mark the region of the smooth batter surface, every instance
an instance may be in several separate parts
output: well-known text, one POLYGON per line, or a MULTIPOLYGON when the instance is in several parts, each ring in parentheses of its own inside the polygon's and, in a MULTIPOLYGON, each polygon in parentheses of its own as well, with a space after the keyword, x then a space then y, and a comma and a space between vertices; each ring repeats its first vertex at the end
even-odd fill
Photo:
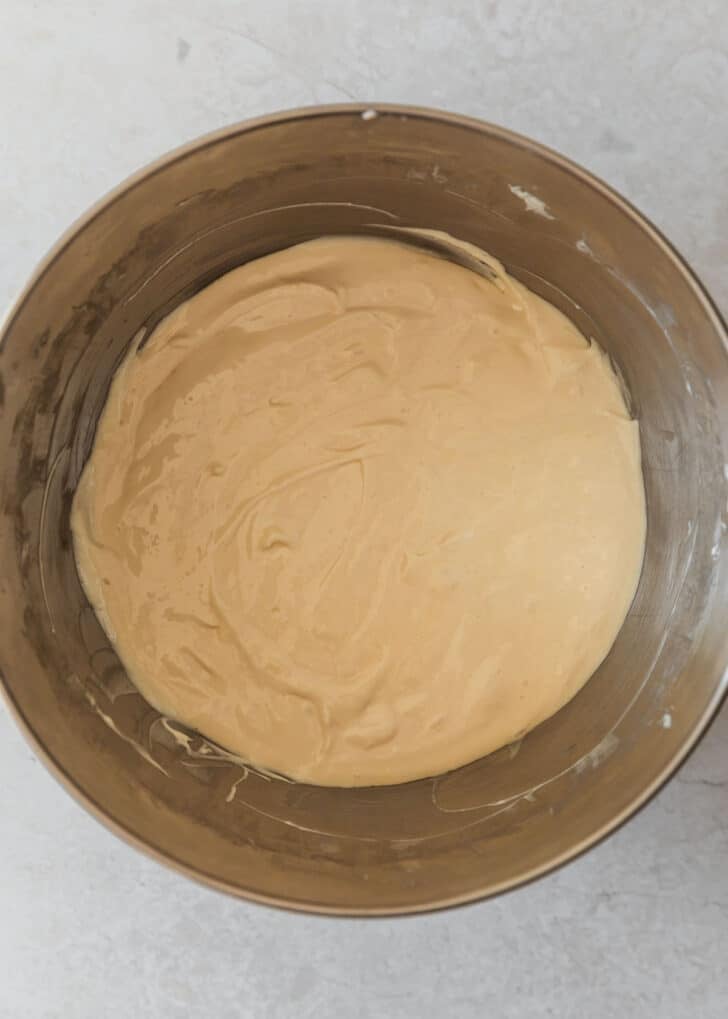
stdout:
POLYGON ((245 265, 214 283, 163 320, 140 351, 131 350, 115 378, 73 506, 72 523, 79 573, 97 613, 136 684, 153 705, 251 762, 304 781, 343 786, 400 782, 445 771, 503 746, 553 714, 583 686, 612 645, 636 589, 643 554, 645 513, 638 433, 606 357, 555 309, 508 276, 494 260, 495 284, 457 265, 394 241, 325 237, 245 265))

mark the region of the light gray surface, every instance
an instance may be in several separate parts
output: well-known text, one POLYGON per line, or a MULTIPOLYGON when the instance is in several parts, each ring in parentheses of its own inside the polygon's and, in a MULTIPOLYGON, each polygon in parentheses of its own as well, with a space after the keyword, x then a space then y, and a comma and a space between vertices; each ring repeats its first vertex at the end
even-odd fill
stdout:
MULTIPOLYGON (((112 3, 4 0, 0 9, 0 107, 2 111, 0 215, 0 307, 9 301, 55 237, 102 192, 164 150, 228 122, 286 106, 353 99, 433 104, 493 120, 542 140, 586 165, 630 197, 683 251, 728 313, 728 26, 724 0, 616 2, 522 0, 396 3, 392 0, 223 3, 189 0, 112 3)), ((87 816, 55 785, 0 708, 0 1019, 114 1019, 194 1016, 395 1019, 413 1016, 579 1017, 646 1016, 723 1018, 728 1010, 728 711, 723 714, 682 772, 641 815, 600 847, 559 873, 499 900, 440 915, 393 921, 337 921, 284 914, 228 900, 171 874, 126 847, 87 816)))

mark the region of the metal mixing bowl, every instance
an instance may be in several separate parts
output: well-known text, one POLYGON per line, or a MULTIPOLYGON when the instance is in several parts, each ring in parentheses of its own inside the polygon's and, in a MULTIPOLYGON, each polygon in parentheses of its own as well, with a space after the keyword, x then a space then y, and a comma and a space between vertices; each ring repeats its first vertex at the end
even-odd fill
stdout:
POLYGON ((569 161, 523 138, 476 121, 415 108, 345 106, 286 113, 234 126, 172 154, 122 185, 69 232, 36 273, 7 320, 0 353, 2 501, 0 509, 0 668, 9 703, 36 749, 68 789, 121 836, 188 874, 237 895, 305 910, 370 914, 415 911, 475 899, 531 879, 590 846, 635 811, 669 776, 700 737, 726 689, 728 656, 726 527, 728 487, 728 336, 717 312, 691 272, 654 228, 621 198, 569 161), (630 392, 641 430, 648 512, 647 556, 636 599, 608 660, 570 704, 518 744, 446 775, 395 787, 347 790, 317 788, 263 778, 167 723, 132 688, 79 586, 69 531, 69 506, 114 369, 133 337, 212 279, 241 262, 317 235, 372 230, 376 224, 423 226, 447 231, 496 254, 513 274, 558 306, 609 351, 630 392))

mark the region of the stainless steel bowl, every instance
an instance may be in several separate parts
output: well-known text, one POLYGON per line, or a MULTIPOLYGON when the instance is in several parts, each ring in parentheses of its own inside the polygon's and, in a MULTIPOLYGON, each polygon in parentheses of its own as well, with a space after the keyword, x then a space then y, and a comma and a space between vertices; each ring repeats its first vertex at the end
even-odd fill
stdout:
POLYGON ((472 900, 525 882, 588 848, 642 805, 694 746, 721 700, 727 681, 728 335, 699 282, 657 231, 619 196, 569 161, 521 137, 476 121, 417 108, 344 106, 281 114, 232 127, 172 154, 126 182, 71 230, 37 271, 6 322, 0 354, 2 501, 0 509, 0 665, 6 694, 19 722, 56 775, 87 807, 129 841, 184 872, 237 895, 305 910, 370 914, 415 911, 472 900), (612 652, 592 680, 568 706, 517 745, 443 776, 397 787, 351 790, 323 789, 265 779, 171 727, 133 690, 80 589, 69 532, 69 507, 112 373, 133 337, 216 276, 241 262, 316 235, 373 230, 380 224, 423 226, 447 231, 497 254, 512 273, 553 302, 610 352, 628 387, 641 427, 648 510, 647 556, 637 596, 612 652))

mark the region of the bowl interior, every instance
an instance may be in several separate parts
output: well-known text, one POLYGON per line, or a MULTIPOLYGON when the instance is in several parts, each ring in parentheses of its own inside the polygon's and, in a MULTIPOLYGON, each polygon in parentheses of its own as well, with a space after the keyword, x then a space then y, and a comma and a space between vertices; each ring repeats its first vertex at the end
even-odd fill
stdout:
POLYGON ((117 829, 163 858, 230 891, 301 908, 372 913, 420 909, 474 898, 518 883, 573 855, 618 823, 650 794, 697 738, 724 691, 726 660, 726 444, 728 437, 728 362, 725 330, 699 287, 659 236, 610 191, 552 153, 491 127, 423 111, 389 108, 372 117, 358 109, 338 108, 273 118, 232 129, 165 159, 109 197, 62 242, 25 292, 8 321, 0 355, 2 498, 0 522, 0 670, 17 715, 70 787, 117 829), (640 423, 648 512, 647 556, 635 602, 609 657, 572 703, 517 744, 444 776, 395 787, 352 790, 325 789, 266 779, 160 716, 135 692, 80 589, 68 527, 71 500, 115 366, 134 337, 217 275, 249 259, 317 235, 371 231, 385 225, 441 229, 492 252, 522 281, 558 306, 609 352, 626 385, 640 423))

